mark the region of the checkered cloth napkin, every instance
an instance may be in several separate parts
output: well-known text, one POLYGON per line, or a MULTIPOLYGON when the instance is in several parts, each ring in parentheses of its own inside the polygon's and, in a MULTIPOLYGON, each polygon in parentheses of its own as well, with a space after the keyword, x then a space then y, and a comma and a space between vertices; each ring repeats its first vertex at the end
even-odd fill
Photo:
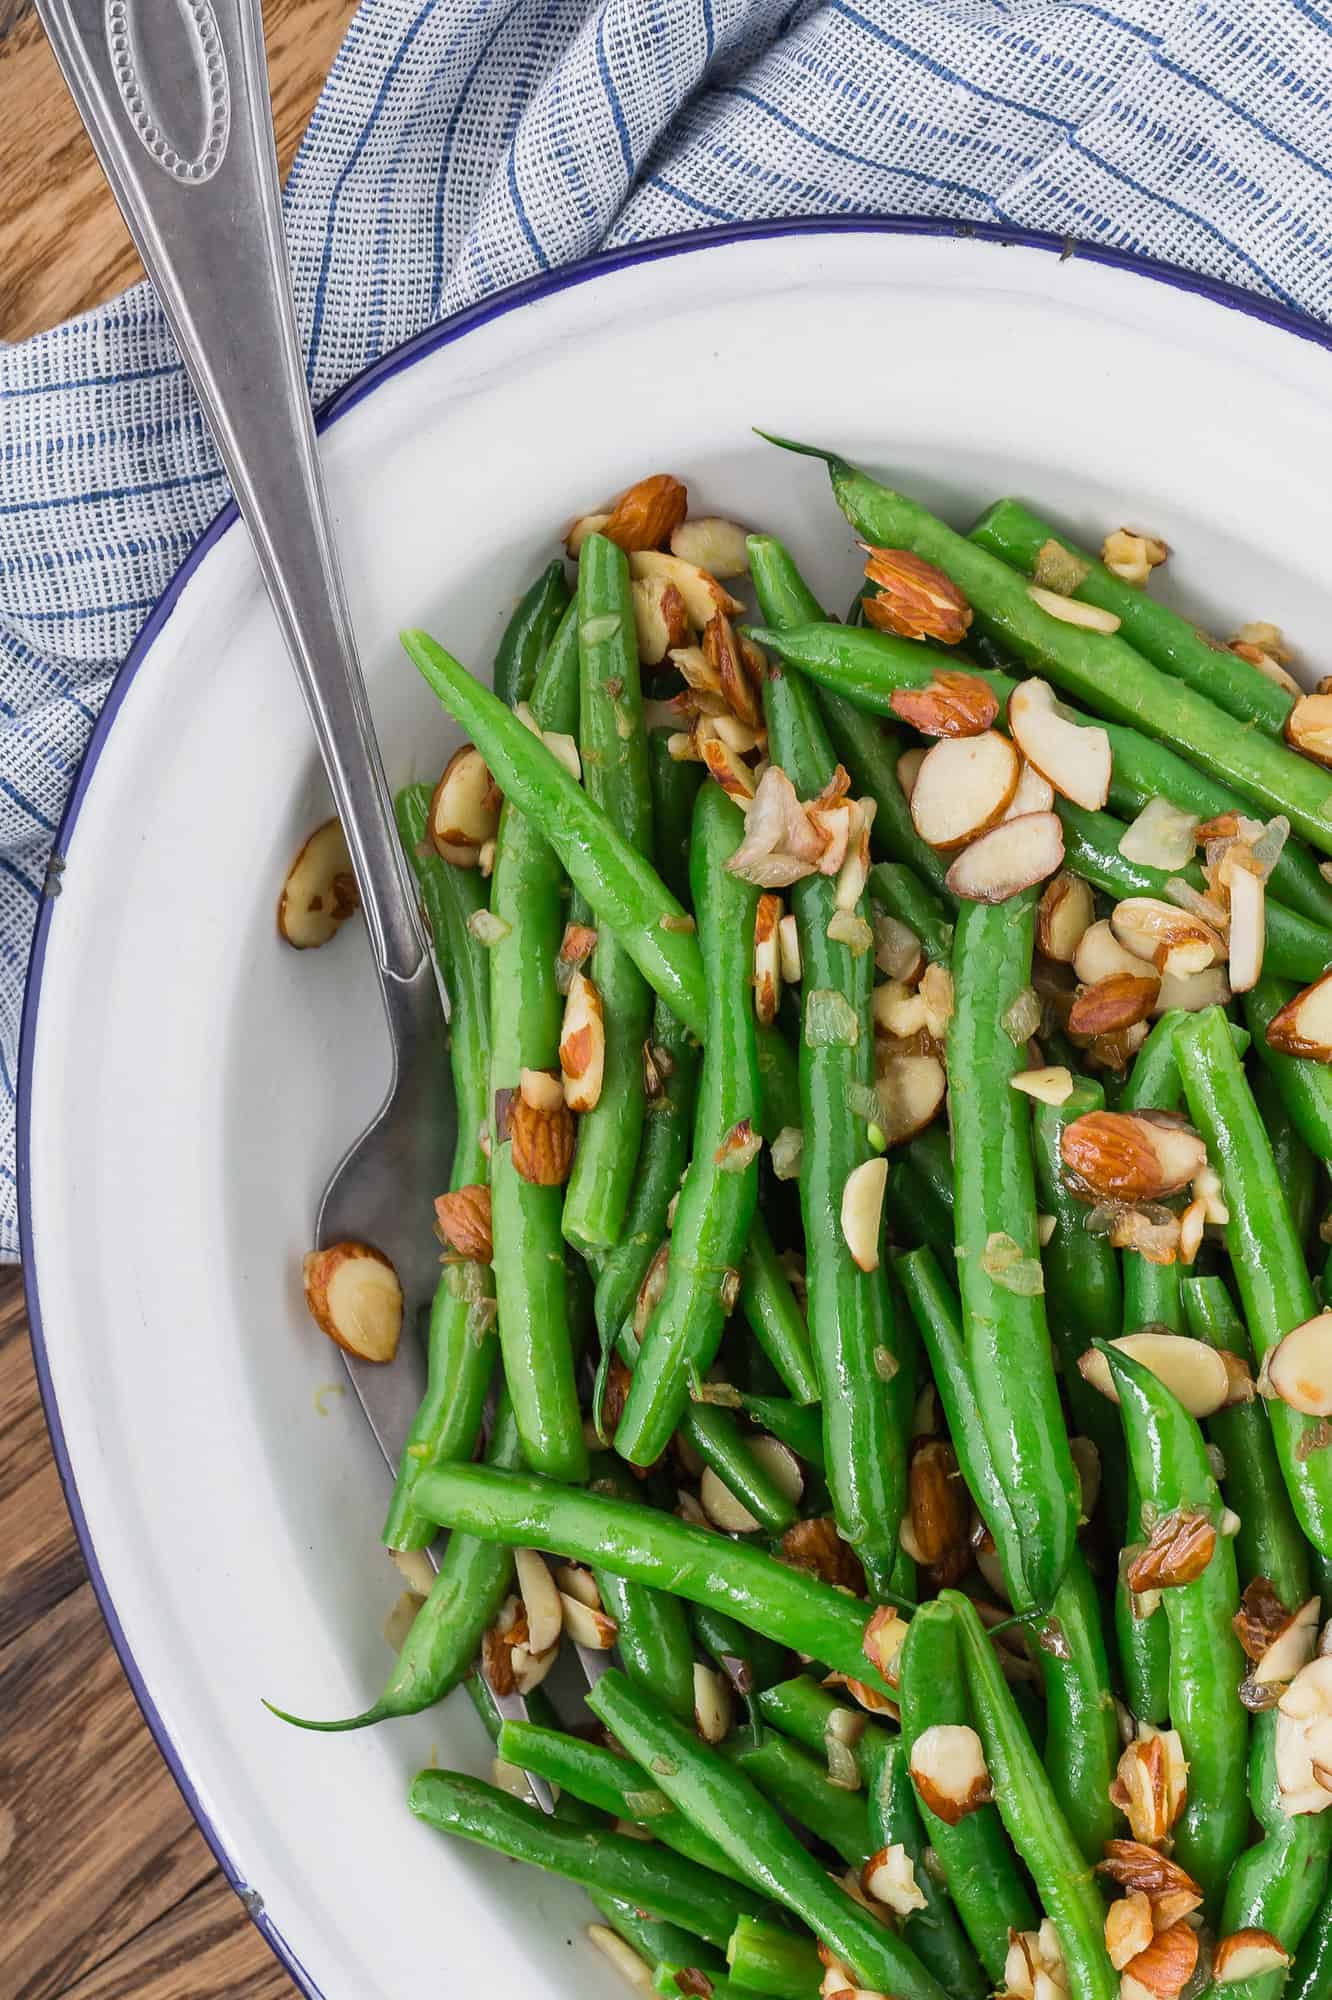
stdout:
MULTIPOLYGON (((1047 230, 1167 259, 1332 320, 1332 0, 687 0, 362 0, 287 183, 286 210, 311 389, 317 402, 406 336, 501 287, 594 250, 713 224, 794 214, 927 213, 1047 230)), ((228 495, 154 295, 143 287, 0 357, 0 1256, 17 1254, 14 1112, 18 1028, 30 938, 61 809, 95 717, 149 607, 228 495)))

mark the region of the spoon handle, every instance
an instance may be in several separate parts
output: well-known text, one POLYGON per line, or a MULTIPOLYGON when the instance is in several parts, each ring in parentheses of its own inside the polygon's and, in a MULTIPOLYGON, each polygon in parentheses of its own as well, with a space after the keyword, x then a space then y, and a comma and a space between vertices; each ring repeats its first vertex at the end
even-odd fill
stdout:
POLYGON ((73 98, 171 326, 247 528, 304 697, 351 855, 390 1019, 401 1011, 401 986, 419 973, 427 958, 366 695, 328 511, 292 301, 258 0, 39 0, 39 12, 73 98))

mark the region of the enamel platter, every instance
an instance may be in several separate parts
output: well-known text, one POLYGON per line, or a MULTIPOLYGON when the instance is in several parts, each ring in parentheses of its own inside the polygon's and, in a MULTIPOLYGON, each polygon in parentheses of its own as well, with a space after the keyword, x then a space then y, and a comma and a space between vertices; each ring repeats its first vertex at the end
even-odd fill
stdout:
MULTIPOLYGON (((365 1707, 390 1665, 380 1627, 402 1584, 378 1543, 387 1475, 333 1350, 304 1312, 299 1269, 327 1172, 379 1102, 388 1076, 382 1017, 359 923, 318 953, 293 953, 275 935, 274 905, 287 862, 330 806, 303 711, 243 532, 228 513, 207 533, 152 617, 103 714, 60 836, 61 893, 43 906, 24 1021, 20 1145, 28 1298, 47 1414, 75 1520, 122 1660, 161 1747, 222 1864, 304 1992, 348 2000, 439 1990, 540 1994, 623 1990, 581 1933, 591 1912, 578 1890, 430 1832, 405 1809, 408 1778, 430 1760, 488 1773, 491 1751, 463 1693, 421 1717, 334 1739, 290 1730, 262 1709, 261 1695, 321 1717, 365 1707)), ((773 451, 751 425, 838 447, 966 526, 993 497, 1023 494, 1088 544, 1122 522, 1166 537, 1173 600, 1225 635, 1249 618, 1272 619, 1300 642, 1309 680, 1332 669, 1325 611, 1332 515, 1332 368, 1323 331, 1277 307, 1117 256, 942 224, 849 222, 725 231, 627 250, 508 292, 382 361, 326 413, 323 451, 353 611, 390 780, 434 779, 457 738, 396 642, 401 626, 423 625, 484 672, 508 611, 572 518, 650 470, 678 472, 694 504, 786 538, 824 601, 843 606, 857 577, 856 551, 817 463, 773 451)))

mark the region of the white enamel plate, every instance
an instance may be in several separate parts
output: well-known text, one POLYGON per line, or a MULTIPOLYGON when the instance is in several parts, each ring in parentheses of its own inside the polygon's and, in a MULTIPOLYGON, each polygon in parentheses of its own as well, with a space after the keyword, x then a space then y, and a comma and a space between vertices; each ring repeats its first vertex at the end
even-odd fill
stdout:
MULTIPOLYGON (((326 1173, 379 1101, 387 1074, 380 1008, 356 924, 319 953, 292 953, 275 935, 274 902, 288 858, 329 807, 301 705, 241 530, 224 517, 173 585, 107 705, 59 842, 67 866, 39 930, 24 1036, 21 1142, 28 1293, 48 1414, 71 1502, 123 1660, 161 1744, 219 1856, 305 1991, 347 2000, 438 1990, 551 1994, 615 1983, 580 1936, 589 1911, 578 1892, 432 1834, 406 1812, 406 1782, 429 1760, 486 1771, 490 1749, 463 1696, 417 1719, 335 1739, 297 1733, 265 1713, 263 1694, 317 1717, 359 1711, 390 1665, 379 1627, 401 1584, 378 1544, 387 1475, 333 1352, 304 1313, 299 1272, 326 1173)), ((484 673, 507 613, 571 517, 650 470, 685 476, 695 505, 786 537, 829 604, 848 601, 858 564, 819 465, 768 448, 750 425, 838 446, 966 525, 992 497, 1021 493, 1089 543, 1123 522, 1166 537, 1175 599, 1226 635, 1247 618, 1273 619, 1302 644, 1310 678, 1332 669, 1324 606, 1332 521, 1332 365, 1318 332, 1286 315, 1161 273, 935 226, 851 222, 704 237, 626 254, 526 288, 417 343, 341 398, 323 445, 353 610, 391 779, 435 777, 452 732, 398 647, 398 628, 423 624, 484 673)))

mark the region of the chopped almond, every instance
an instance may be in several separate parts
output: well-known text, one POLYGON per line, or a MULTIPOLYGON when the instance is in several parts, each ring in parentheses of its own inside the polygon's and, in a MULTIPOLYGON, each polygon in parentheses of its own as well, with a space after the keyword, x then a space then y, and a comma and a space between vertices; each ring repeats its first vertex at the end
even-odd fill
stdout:
POLYGON ((1285 726, 1286 741, 1300 753, 1324 765, 1332 763, 1332 694, 1302 694, 1295 702, 1285 726))
POLYGON ((971 626, 972 611, 965 597, 944 571, 908 550, 873 547, 867 550, 866 577, 879 588, 880 596, 867 600, 875 606, 872 622, 880 628, 916 640, 932 638, 946 644, 958 644, 971 626))
POLYGON ((1067 597, 1031 583, 1027 589, 1028 596, 1047 614, 1061 622, 1106 635, 1114 634, 1119 628, 1120 621, 1117 615, 1091 604, 1067 597))
POLYGON ((1221 936, 1204 921, 1172 903, 1148 897, 1131 897, 1117 903, 1110 919, 1116 937, 1129 950, 1154 965, 1159 973, 1183 976, 1199 973, 1226 957, 1226 948, 1221 936))
POLYGON ((946 879, 949 889, 962 900, 1000 903, 1054 874, 1065 858, 1062 826, 1056 813, 1035 813, 1003 822, 967 845, 950 866, 946 879))
POLYGON ((1332 1415, 1332 1309, 1321 1313, 1291 1330, 1264 1357, 1258 1380, 1259 1393, 1278 1399, 1307 1416, 1324 1417, 1332 1415))
POLYGON ((1074 1087, 1072 1074, 1067 1067, 1060 1065, 1018 1072, 1010 1080, 1011 1087, 1041 1102, 1054 1106, 1064 1104, 1072 1094, 1074 1087))
POLYGON ((618 1631, 616 1621, 598 1607, 586 1604, 581 1598, 562 1592, 561 1599, 564 1628, 575 1644, 593 1651, 608 1651, 615 1645, 618 1631))
POLYGON ((515 1549, 516 1577, 527 1619, 529 1648, 535 1653, 542 1653, 558 1643, 563 1627, 563 1613, 560 1593, 542 1556, 531 1548, 515 1549))
POLYGON ((1100 810, 1105 805, 1109 792, 1112 764, 1111 742, 1104 727, 1079 723, 1061 712, 1051 687, 1041 679, 1021 681, 1010 698, 1008 720, 1010 733, 1022 754, 1060 794, 1089 810, 1100 810))
POLYGON ((1158 2000, 1173 2000, 1187 1986, 1197 1964, 1199 1953, 1198 1935, 1187 1922, 1181 1921, 1164 1930, 1158 1931, 1148 1946, 1124 1968, 1125 1977, 1135 1980, 1158 2000))
POLYGON ((363 1361, 390 1363, 397 1350, 403 1318, 403 1293, 393 1265, 381 1252, 364 1243, 349 1240, 307 1254, 302 1270, 307 1307, 322 1331, 340 1347, 363 1361))
POLYGON ((890 1685, 896 1685, 897 1677, 896 1663, 906 1639, 907 1622, 894 1606, 876 1606, 865 1628, 862 1645, 865 1656, 890 1685))
POLYGON ((1167 1839, 1171 1824, 1166 1755, 1161 1736, 1154 1735, 1146 1739, 1138 1739, 1126 1746, 1119 1759, 1115 1778, 1109 1793, 1111 1803, 1126 1814, 1134 1839, 1156 1847, 1167 1839))
POLYGON ((1151 1903, 1142 1890, 1132 1890, 1128 1895, 1112 1904, 1106 1914, 1104 1926, 1105 1943, 1113 1967, 1119 1971, 1148 1947, 1154 1934, 1151 1903))
POLYGON ((615 503, 600 532, 626 551, 661 549, 685 517, 687 506, 687 488, 670 474, 656 474, 640 480, 624 492, 615 503))
POLYGON ((1076 1036, 1094 1036, 1127 1028, 1149 1018, 1159 993, 1160 979, 1144 966, 1142 975, 1117 973, 1080 990, 1069 1012, 1067 1027, 1070 1034, 1076 1036))
POLYGON ((861 1873, 861 1887, 874 1903, 884 1905, 897 1916, 903 1918, 910 1916, 913 1912, 927 1907, 927 1900, 916 1879, 913 1861, 904 1844, 896 1843, 879 1850, 866 1861, 861 1873))
POLYGON ((435 1198, 435 1211, 439 1234, 463 1259, 483 1264, 491 1263, 493 1254, 491 1196, 489 1187, 483 1184, 469 1184, 435 1198))
POLYGON ((574 1144, 574 1121, 561 1090, 558 1106, 553 1109, 536 1109, 520 1091, 510 1102, 508 1136, 512 1143, 512 1163, 520 1178, 534 1185, 559 1186, 566 1180, 572 1163, 574 1144))
POLYGON ((470 743, 462 745, 448 762, 431 799, 428 821, 431 841, 441 857, 459 867, 475 867, 482 845, 497 834, 501 796, 479 751, 470 743))
POLYGON ((1268 1025, 1266 1036, 1269 1046, 1288 1055, 1306 1057, 1323 1063, 1332 1062, 1332 970, 1295 995, 1277 1013, 1268 1025))
POLYGON ((278 903, 277 923, 280 936, 297 949, 316 948, 325 943, 361 905, 350 855, 340 821, 334 818, 321 825, 307 838, 288 869, 278 903))
POLYGON ((1102 547, 1102 561, 1110 572, 1126 582, 1138 586, 1145 584, 1153 568, 1165 562, 1169 552, 1167 544, 1155 537, 1140 534, 1127 528, 1120 528, 1105 537, 1102 547))
POLYGON ((1075 1183, 1093 1199, 1104 1201, 1158 1201, 1185 1188, 1206 1163, 1205 1142, 1188 1126, 1159 1114, 1098 1111, 1085 1114, 1064 1127, 1060 1140, 1061 1159, 1075 1183))
POLYGON ((894 690, 890 702, 891 712, 923 736, 934 738, 978 735, 992 726, 999 712, 999 701, 986 682, 974 676, 959 672, 938 670, 928 685, 920 688, 894 690))
POLYGON ((1212 1977, 1217 1985, 1249 1982, 1283 1970, 1291 1961, 1291 1956, 1272 1933, 1258 1928, 1246 1928, 1230 1934, 1218 1942, 1213 1960, 1212 1977))
POLYGON ((761 1023, 770 1024, 775 1020, 780 999, 782 975, 779 934, 783 906, 780 897, 770 892, 759 896, 755 917, 753 972, 756 1016, 761 1023))
POLYGON ((1093 892, 1083 877, 1062 871, 1050 881, 1043 892, 1037 911, 1037 946, 1047 958, 1062 964, 1072 964, 1080 944, 1094 922, 1095 907, 1093 892))
POLYGON ((682 646, 687 639, 689 628, 685 603, 677 587, 665 577, 651 577, 632 582, 631 591, 640 663, 648 666, 660 664, 671 650, 682 646))
POLYGON ((1127 1891, 1140 1890, 1148 1896, 1155 1914, 1160 1911, 1166 1899, 1171 1899, 1172 1921, 1177 1921, 1190 1910, 1200 1907, 1203 1900, 1201 1889, 1182 1867, 1163 1853, 1137 1841, 1114 1839, 1105 1843, 1104 1857, 1095 1871, 1105 1875, 1127 1891))
POLYGON ((730 617, 741 615, 744 608, 715 577, 702 568, 675 555, 652 550, 640 550, 629 553, 630 574, 634 579, 661 577, 674 584, 684 601, 690 624, 701 632, 718 609, 730 617))
POLYGON ((670 538, 671 553, 720 580, 727 581, 744 575, 749 568, 745 529, 735 523, 718 517, 688 517, 674 530, 670 538))
MULTIPOLYGON (((1111 1344, 1147 1368, 1164 1383, 1192 1415, 1200 1419, 1225 1406, 1229 1393, 1229 1377, 1220 1353, 1209 1344, 1186 1336, 1146 1330, 1115 1339, 1111 1344)), ((1118 1396, 1108 1363, 1098 1349, 1091 1349, 1079 1359, 1079 1369, 1085 1379, 1109 1399, 1118 1403, 1118 1396)))
POLYGON ((1177 1509, 1159 1518, 1154 1524, 1147 1544, 1126 1567, 1125 1580, 1131 1590, 1139 1593, 1179 1586, 1196 1581, 1208 1567, 1216 1548, 1217 1528, 1212 1519, 1200 1510, 1177 1509))
POLYGON ((865 1272, 877 1271, 880 1261, 879 1242, 883 1203, 887 1178, 887 1161, 880 1156, 865 1161, 851 1171, 844 1186, 841 1204, 841 1226, 843 1237, 859 1269, 865 1272))
POLYGON ((569 559, 576 562, 584 542, 590 535, 602 532, 610 516, 607 510, 594 510, 576 518, 564 537, 565 549, 569 559))
POLYGON ((939 739, 926 754, 917 772, 909 800, 916 832, 929 844, 944 851, 961 847, 997 823, 1011 800, 1019 777, 1019 760, 1010 741, 993 730, 975 736, 939 739))
POLYGON ((781 977, 787 984, 799 984, 802 977, 802 968, 797 921, 793 913, 782 916, 778 927, 781 977))
POLYGON ((923 1805, 948 1825, 957 1825, 961 1819, 991 1801, 992 1790, 981 1741, 974 1729, 960 1724, 935 1724, 920 1733, 910 1751, 910 1775, 923 1805))

